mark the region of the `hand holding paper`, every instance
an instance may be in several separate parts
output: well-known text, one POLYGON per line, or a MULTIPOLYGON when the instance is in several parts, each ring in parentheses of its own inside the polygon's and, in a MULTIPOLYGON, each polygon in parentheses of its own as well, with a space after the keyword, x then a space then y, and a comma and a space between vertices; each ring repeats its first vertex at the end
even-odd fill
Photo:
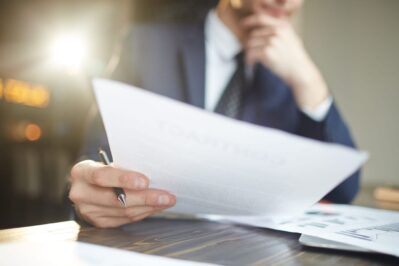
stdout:
POLYGON ((119 167, 142 172, 150 178, 150 186, 168 190, 177 196, 177 204, 171 210, 178 212, 200 214, 251 215, 284 216, 299 214, 319 200, 363 164, 367 158, 366 154, 343 146, 323 143, 296 136, 277 130, 265 128, 237 121, 204 111, 200 109, 120 83, 106 80, 94 80, 95 92, 108 137, 115 165, 119 167))

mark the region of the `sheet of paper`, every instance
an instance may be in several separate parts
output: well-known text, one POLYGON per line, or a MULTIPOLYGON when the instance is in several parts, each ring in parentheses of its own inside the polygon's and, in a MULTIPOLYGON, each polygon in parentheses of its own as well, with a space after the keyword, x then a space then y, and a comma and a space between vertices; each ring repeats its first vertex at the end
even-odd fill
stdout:
POLYGON ((313 247, 341 250, 349 251, 362 252, 374 252, 363 248, 352 245, 350 245, 334 241, 328 240, 321 238, 303 234, 300 235, 299 242, 303 245, 313 247))
POLYGON ((149 255, 101 246, 73 241, 61 241, 59 242, 43 242, 39 243, 31 242, 17 242, 4 244, 0 244, 0 264, 3 266, 24 266, 28 265, 33 266, 56 265, 63 266, 107 266, 111 265, 120 266, 132 266, 130 265, 141 266, 161 265, 170 266, 192 266, 212 265, 203 263, 172 259, 164 257, 149 255))
POLYGON ((117 82, 98 79, 94 81, 94 89, 100 111, 103 119, 115 165, 144 173, 150 178, 152 187, 165 189, 177 195, 177 204, 171 211, 184 213, 205 214, 242 215, 290 216, 300 213, 311 206, 361 166, 367 160, 367 154, 340 145, 328 144, 292 135, 278 130, 261 127, 238 121, 214 114, 186 104, 117 82))
POLYGON ((237 223, 259 227, 274 229, 289 232, 301 233, 310 236, 338 242, 339 243, 327 242, 323 244, 331 247, 335 245, 341 249, 346 248, 338 243, 352 245, 363 249, 399 256, 399 212, 368 208, 349 205, 329 204, 317 204, 302 215, 289 219, 271 219, 268 217, 251 217, 203 216, 213 220, 237 223))
POLYGON ((232 216, 210 215, 203 215, 199 217, 215 221, 236 223, 277 230, 296 233, 308 233, 313 234, 313 232, 332 232, 342 230, 348 226, 361 227, 376 223, 380 223, 386 221, 392 221, 399 220, 399 212, 349 205, 341 204, 316 204, 302 214, 295 217, 284 218, 264 216, 232 216))
POLYGON ((321 216, 311 221, 305 222, 301 224, 303 234, 327 240, 354 246, 373 251, 394 255, 399 257, 399 212, 351 206, 347 205, 321 205, 315 207, 313 213, 311 210, 310 215, 321 216))
POLYGON ((315 230, 305 233, 308 235, 355 246, 374 251, 399 257, 399 219, 395 219, 397 220, 373 222, 363 226, 346 226, 338 230, 331 230, 325 231, 315 230))

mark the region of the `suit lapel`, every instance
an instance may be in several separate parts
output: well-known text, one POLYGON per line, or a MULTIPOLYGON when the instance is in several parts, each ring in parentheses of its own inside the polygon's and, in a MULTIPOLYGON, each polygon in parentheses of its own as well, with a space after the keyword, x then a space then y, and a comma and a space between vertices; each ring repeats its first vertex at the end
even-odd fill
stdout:
POLYGON ((182 67, 187 99, 188 103, 204 109, 205 87, 205 48, 204 25, 205 24, 201 23, 200 24, 189 28, 184 33, 181 42, 182 67))

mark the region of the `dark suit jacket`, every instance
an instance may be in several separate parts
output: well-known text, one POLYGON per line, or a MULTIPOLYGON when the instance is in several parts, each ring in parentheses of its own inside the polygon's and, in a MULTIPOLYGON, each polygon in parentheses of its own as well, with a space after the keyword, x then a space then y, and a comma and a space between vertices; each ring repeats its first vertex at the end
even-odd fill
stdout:
MULTIPOLYGON (((204 22, 187 25, 164 25, 156 24, 136 25, 132 28, 128 38, 125 43, 117 69, 114 74, 113 79, 138 86, 150 91, 200 107, 204 108, 205 60, 204 22)), ((337 108, 334 104, 323 122, 315 122, 300 111, 295 102, 290 88, 280 79, 266 68, 257 64, 252 85, 245 95, 243 109, 239 119, 259 125, 283 130, 295 134, 322 141, 342 144, 347 146, 354 147, 348 128, 339 113, 337 108)), ((325 199, 333 202, 344 203, 350 202, 358 191, 359 171, 351 176, 327 195, 325 199)), ((106 138, 101 123, 93 125, 89 133, 85 153, 96 159, 95 151, 99 144, 107 146, 106 138)))

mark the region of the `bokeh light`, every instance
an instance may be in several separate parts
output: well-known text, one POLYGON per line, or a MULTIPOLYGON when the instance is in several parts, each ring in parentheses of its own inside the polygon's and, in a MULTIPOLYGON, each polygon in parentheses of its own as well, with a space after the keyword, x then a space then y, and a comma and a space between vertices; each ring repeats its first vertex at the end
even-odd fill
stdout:
POLYGON ((41 138, 42 134, 42 130, 41 129, 38 125, 33 123, 30 123, 26 125, 24 134, 26 139, 29 141, 37 141, 41 138))
POLYGON ((66 35, 61 35, 55 38, 51 44, 51 51, 53 62, 58 65, 65 68, 68 72, 77 72, 81 69, 84 62, 87 56, 88 49, 86 40, 82 35, 78 34, 64 34, 66 35))

